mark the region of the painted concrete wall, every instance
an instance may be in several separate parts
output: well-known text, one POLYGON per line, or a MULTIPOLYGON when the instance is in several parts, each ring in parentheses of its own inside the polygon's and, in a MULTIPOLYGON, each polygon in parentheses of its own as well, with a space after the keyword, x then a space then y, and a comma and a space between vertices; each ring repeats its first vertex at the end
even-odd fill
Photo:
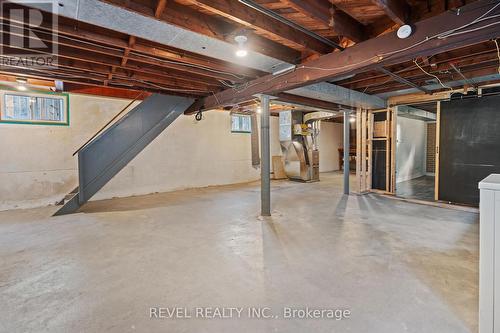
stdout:
POLYGON ((400 182, 420 177, 425 175, 426 153, 426 122, 419 120, 412 119, 399 116, 397 119, 397 139, 396 162, 396 182, 400 182))
MULTIPOLYGON (((251 134, 231 133, 230 128, 231 124, 229 112, 206 112, 201 122, 196 122, 193 117, 181 116, 171 125, 91 199, 94 200, 169 191, 188 188, 246 182, 260 179, 260 169, 251 166, 251 134)), ((0 210, 51 205, 60 200, 77 185, 77 159, 71 154, 126 105, 130 100, 70 94, 70 126, 44 126, 36 125, 0 124, 0 210)), ((329 171, 338 169, 337 149, 341 144, 342 133, 339 124, 323 123, 320 138, 321 160, 320 171, 329 171)), ((271 155, 281 155, 279 140, 279 117, 270 117, 271 155)))
POLYGON ((342 124, 330 122, 322 121, 321 124, 319 139, 320 161, 320 172, 327 172, 332 171, 339 170, 339 161, 338 148, 341 148, 343 145, 343 128, 342 124))
MULTIPOLYGON (((99 192, 93 199, 100 199, 160 192, 193 187, 227 184, 251 181, 259 178, 260 170, 252 168, 251 159, 250 135, 231 133, 229 112, 207 112, 201 122, 196 122, 193 117, 181 116, 170 126, 99 192)), ((95 97, 86 95, 70 94, 70 126, 51 126, 0 124, 0 210, 42 206, 53 204, 77 186, 77 160, 71 154, 95 132, 127 104, 129 100, 95 97)), ((278 119, 273 117, 271 121, 271 138, 277 138, 278 119)), ((272 153, 279 152, 279 143, 272 139, 272 153)))
MULTIPOLYGON (((270 150, 271 156, 282 156, 281 145, 280 147, 279 136, 279 117, 275 116, 271 116, 270 119, 270 150)), ((260 152, 260 148, 259 146, 259 150, 260 152)), ((272 170, 272 165, 271 168, 272 170)))

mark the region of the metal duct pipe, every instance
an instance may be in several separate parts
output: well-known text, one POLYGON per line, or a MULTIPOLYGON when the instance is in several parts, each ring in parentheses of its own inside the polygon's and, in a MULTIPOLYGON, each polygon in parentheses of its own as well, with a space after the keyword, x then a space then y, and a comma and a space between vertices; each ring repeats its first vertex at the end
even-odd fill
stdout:
POLYGON ((344 48, 338 44, 330 40, 307 29, 299 25, 294 22, 289 20, 273 11, 268 9, 257 3, 251 0, 237 0, 241 3, 247 6, 283 23, 312 37, 323 43, 340 50, 344 50, 344 48))

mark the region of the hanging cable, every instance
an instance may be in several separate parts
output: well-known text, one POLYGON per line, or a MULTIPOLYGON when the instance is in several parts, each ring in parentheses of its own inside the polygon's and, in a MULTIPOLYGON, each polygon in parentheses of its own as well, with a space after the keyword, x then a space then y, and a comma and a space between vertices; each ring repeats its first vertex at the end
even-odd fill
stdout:
POLYGON ((359 62, 346 65, 343 66, 323 68, 324 67, 315 67, 303 65, 297 67, 297 69, 307 69, 327 71, 348 69, 365 63, 372 62, 376 62, 380 60, 408 50, 414 48, 431 40, 436 39, 440 39, 464 33, 466 33, 482 29, 493 25, 500 24, 500 22, 495 22, 476 28, 460 32, 458 31, 465 28, 483 21, 490 20, 499 16, 498 14, 487 16, 487 15, 500 6, 500 2, 493 6, 487 11, 472 21, 459 27, 428 37, 407 47, 373 56, 359 62))
POLYGON ((413 61, 421 71, 425 73, 427 75, 436 78, 440 85, 444 87, 445 89, 449 89, 449 90, 453 91, 453 88, 444 84, 443 83, 439 78, 439 77, 424 70, 418 63, 416 59, 413 60, 413 61))
POLYGON ((500 73, 500 49, 497 39, 495 39, 493 40, 496 46, 498 59, 499 60, 498 71, 499 75, 500 73))

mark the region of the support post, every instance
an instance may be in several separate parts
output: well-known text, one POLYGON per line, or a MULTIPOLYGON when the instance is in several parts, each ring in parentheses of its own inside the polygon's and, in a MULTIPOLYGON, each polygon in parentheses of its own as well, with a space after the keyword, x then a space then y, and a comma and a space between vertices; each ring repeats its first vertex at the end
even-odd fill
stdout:
POLYGON ((350 148, 350 144, 349 140, 350 136, 349 130, 350 125, 349 112, 348 110, 344 110, 344 139, 343 137, 344 145, 344 167, 343 165, 344 171, 344 194, 349 194, 349 175, 350 171, 349 162, 350 148))
POLYGON ((268 95, 260 95, 261 109, 261 179, 261 216, 271 216, 270 201, 270 141, 269 128, 270 118, 269 101, 270 99, 268 95))

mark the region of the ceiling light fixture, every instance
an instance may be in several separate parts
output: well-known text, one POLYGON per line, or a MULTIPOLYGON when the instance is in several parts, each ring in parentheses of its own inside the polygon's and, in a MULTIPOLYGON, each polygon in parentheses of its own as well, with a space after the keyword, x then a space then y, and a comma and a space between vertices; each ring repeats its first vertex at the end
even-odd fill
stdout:
POLYGON ((235 35, 235 40, 238 44, 238 48, 235 54, 236 54, 237 57, 243 57, 247 56, 248 52, 245 46, 245 42, 246 43, 248 39, 246 36, 242 35, 237 35, 236 37, 235 35))
POLYGON ((26 91, 27 89, 27 87, 23 85, 19 85, 18 87, 17 85, 17 89, 21 91, 26 91))
POLYGON ((409 25, 403 25, 397 30, 397 34, 398 38, 403 39, 407 38, 408 37, 412 34, 412 27, 409 25))

